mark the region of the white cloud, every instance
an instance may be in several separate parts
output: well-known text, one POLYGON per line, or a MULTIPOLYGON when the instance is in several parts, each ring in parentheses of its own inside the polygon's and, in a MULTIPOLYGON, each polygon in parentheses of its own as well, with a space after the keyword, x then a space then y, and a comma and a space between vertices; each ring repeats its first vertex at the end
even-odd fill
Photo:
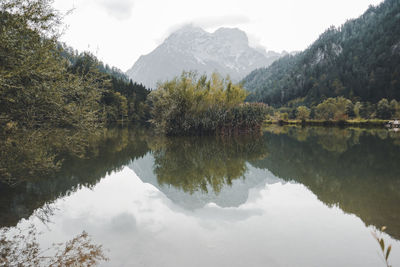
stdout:
POLYGON ((109 15, 117 19, 121 20, 125 20, 130 18, 132 14, 132 10, 134 5, 134 1, 132 0, 102 0, 98 2, 105 10, 106 10, 109 15))
POLYGON ((209 29, 218 28, 222 26, 235 26, 250 23, 251 21, 248 16, 240 15, 225 15, 227 16, 209 17, 204 17, 195 19, 191 22, 195 25, 205 29, 209 29))
MULTIPOLYGON (((249 46, 250 46, 254 48, 269 49, 262 45, 262 41, 260 37, 256 35, 251 33, 247 33, 248 38, 249 42, 249 46)), ((278 51, 277 51, 275 52, 280 52, 278 51)))
POLYGON ((156 39, 156 43, 159 44, 163 42, 170 34, 183 27, 186 25, 192 25, 201 28, 205 30, 211 31, 220 27, 235 27, 250 23, 251 21, 247 16, 241 15, 227 15, 225 16, 201 17, 175 24, 169 27, 168 28, 163 35, 156 39))

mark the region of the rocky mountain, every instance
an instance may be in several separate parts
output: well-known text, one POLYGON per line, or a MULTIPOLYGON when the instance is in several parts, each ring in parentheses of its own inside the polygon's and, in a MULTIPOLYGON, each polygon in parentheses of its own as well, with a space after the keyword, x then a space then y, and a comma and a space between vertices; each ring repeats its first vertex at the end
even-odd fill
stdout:
POLYGON ((354 101, 367 101, 375 103, 384 98, 400 100, 400 0, 386 0, 376 7, 372 6, 362 15, 356 19, 350 20, 338 28, 332 27, 326 31, 312 44, 305 50, 295 55, 288 55, 276 61, 270 67, 257 69, 251 73, 243 80, 245 88, 253 93, 247 99, 251 101, 261 101, 276 106, 292 103, 311 105, 317 104, 328 97, 344 96, 354 101))
POLYGON ((254 69, 267 66, 284 54, 269 51, 267 52, 261 48, 253 48, 249 46, 249 42, 246 33, 236 28, 221 28, 212 33, 207 32, 200 28, 188 25, 172 33, 165 41, 149 54, 140 57, 130 70, 125 73, 136 82, 141 83, 150 88, 155 88, 158 81, 164 81, 179 75, 184 71, 196 71, 200 74, 204 73, 209 74, 215 71, 219 72, 223 76, 229 75, 234 82, 237 82, 254 69))

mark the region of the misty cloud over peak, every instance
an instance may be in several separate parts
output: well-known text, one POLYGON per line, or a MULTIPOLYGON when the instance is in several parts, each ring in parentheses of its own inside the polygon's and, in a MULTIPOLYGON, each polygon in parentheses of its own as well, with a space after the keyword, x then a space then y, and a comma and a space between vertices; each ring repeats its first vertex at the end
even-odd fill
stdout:
POLYGON ((134 4, 134 0, 102 0, 98 2, 100 6, 101 6, 106 10, 109 15, 119 20, 123 20, 128 19, 131 17, 134 4))

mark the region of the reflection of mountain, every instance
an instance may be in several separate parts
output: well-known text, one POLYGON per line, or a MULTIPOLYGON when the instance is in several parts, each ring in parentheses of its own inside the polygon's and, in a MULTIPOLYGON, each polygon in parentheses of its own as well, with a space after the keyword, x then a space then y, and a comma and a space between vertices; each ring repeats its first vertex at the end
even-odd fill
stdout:
POLYGON ((169 184, 160 184, 154 172, 155 161, 152 153, 148 153, 147 155, 132 162, 129 166, 138 176, 143 182, 151 184, 166 195, 171 200, 176 204, 187 209, 193 210, 200 208, 209 203, 214 203, 221 207, 237 207, 247 201, 250 188, 262 187, 266 184, 270 184, 282 181, 274 176, 267 170, 263 170, 247 165, 247 171, 242 179, 233 180, 231 185, 222 187, 220 191, 217 193, 212 189, 210 185, 207 186, 207 192, 203 191, 196 191, 192 193, 186 192, 181 189, 169 184))
MULTIPOLYGON (((376 227, 387 226, 387 233, 400 240, 400 171, 399 167, 400 157, 400 151, 399 146, 395 146, 390 138, 383 140, 368 134, 361 134, 356 131, 348 130, 337 130, 341 146, 347 148, 334 151, 329 151, 324 143, 325 134, 320 136, 316 133, 298 139, 303 141, 299 141, 295 138, 300 136, 295 134, 304 130, 300 129, 289 132, 290 136, 284 134, 278 135, 266 133, 264 138, 269 150, 269 156, 262 160, 252 162, 253 166, 270 170, 274 174, 286 180, 295 180, 305 185, 325 203, 329 205, 338 205, 343 211, 355 214, 359 217, 368 225, 375 225, 376 227)), ((330 142, 336 139, 332 138, 330 142)))
POLYGON ((143 181, 150 183, 157 187, 176 203, 188 209, 194 209, 202 207, 208 203, 213 202, 223 207, 231 207, 240 205, 247 200, 249 189, 265 182, 268 176, 271 183, 279 180, 265 171, 257 170, 247 164, 248 161, 264 158, 267 153, 267 148, 260 135, 252 136, 220 137, 213 136, 203 137, 188 137, 154 138, 148 142, 153 152, 144 158, 132 163, 131 167, 143 181))

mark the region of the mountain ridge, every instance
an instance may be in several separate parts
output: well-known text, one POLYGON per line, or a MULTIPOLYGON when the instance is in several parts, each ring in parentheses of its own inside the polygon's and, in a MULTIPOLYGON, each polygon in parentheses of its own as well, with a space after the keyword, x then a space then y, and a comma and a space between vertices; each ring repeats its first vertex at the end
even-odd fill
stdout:
POLYGON ((343 96, 355 101, 363 101, 376 102, 383 98, 400 99, 400 46, 400 0, 387 0, 377 6, 370 6, 366 12, 358 18, 350 20, 338 28, 331 27, 327 30, 313 43, 305 50, 293 56, 289 55, 281 58, 268 67, 255 70, 248 75, 242 80, 245 87, 252 94, 248 97, 248 101, 258 101, 277 106, 285 105, 292 101, 296 101, 302 104, 314 105, 329 97, 343 96))
POLYGON ((283 54, 251 47, 245 32, 237 28, 220 28, 212 33, 207 32, 201 28, 190 25, 186 25, 169 35, 162 44, 148 54, 140 56, 133 66, 125 73, 131 78, 137 82, 142 83, 146 86, 154 89, 158 81, 163 81, 168 80, 180 75, 184 71, 195 71, 201 74, 205 74, 209 75, 213 72, 217 72, 224 76, 229 75, 232 80, 236 82, 258 67, 267 66, 283 54))

